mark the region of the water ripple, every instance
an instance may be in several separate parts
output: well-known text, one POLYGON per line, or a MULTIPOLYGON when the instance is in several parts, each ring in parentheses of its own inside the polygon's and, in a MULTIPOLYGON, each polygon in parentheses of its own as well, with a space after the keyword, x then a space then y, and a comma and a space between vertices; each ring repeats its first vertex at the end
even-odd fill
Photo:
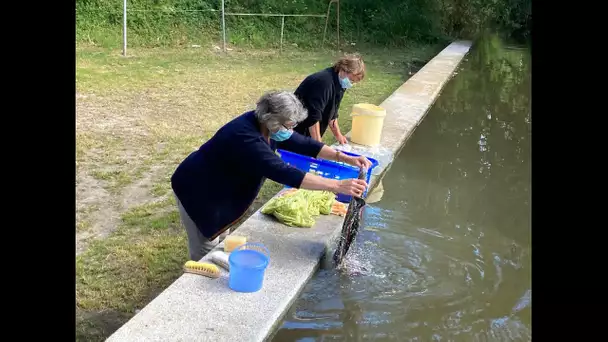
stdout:
POLYGON ((519 64, 521 58, 515 50, 502 54, 495 43, 471 56, 472 60, 452 82, 458 84, 450 88, 449 84, 385 176, 383 199, 367 206, 363 216, 363 225, 340 269, 321 271, 312 278, 287 314, 282 328, 276 333, 275 341, 364 341, 371 340, 412 341, 531 341, 531 256, 529 214, 530 207, 529 172, 529 75, 510 66, 519 64), (482 55, 495 50, 495 56, 482 55))

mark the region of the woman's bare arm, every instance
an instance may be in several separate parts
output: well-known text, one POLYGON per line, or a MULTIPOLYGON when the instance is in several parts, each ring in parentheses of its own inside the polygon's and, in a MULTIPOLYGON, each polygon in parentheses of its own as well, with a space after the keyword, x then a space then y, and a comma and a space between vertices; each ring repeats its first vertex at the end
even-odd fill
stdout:
POLYGON ((364 180, 356 179, 338 180, 326 178, 311 173, 307 173, 304 178, 300 186, 301 189, 316 190, 322 190, 349 195, 360 196, 365 190, 367 186, 366 182, 364 180))

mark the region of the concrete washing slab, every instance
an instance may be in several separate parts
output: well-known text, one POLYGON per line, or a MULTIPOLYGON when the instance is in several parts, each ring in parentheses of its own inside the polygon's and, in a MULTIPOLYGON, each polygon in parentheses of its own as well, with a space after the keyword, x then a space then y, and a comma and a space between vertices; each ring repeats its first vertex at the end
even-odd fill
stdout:
MULTIPOLYGON (((106 340, 109 341, 227 341, 264 341, 272 335, 279 321, 319 266, 323 257, 339 235, 344 218, 332 215, 318 217, 313 228, 292 228, 281 224, 258 211, 243 223, 234 234, 247 237, 248 242, 261 242, 270 250, 271 261, 266 273, 263 289, 255 293, 238 293, 228 289, 228 273, 223 270, 220 279, 213 279, 185 273, 106 340)), ((380 105, 386 109, 387 113, 382 134, 381 146, 398 155, 405 142, 422 120, 472 45, 469 41, 460 41, 450 44, 399 88, 380 105)), ((379 176, 372 177, 371 187, 375 186, 390 165, 380 165, 379 176)), ((222 243, 216 249, 223 249, 222 243)))

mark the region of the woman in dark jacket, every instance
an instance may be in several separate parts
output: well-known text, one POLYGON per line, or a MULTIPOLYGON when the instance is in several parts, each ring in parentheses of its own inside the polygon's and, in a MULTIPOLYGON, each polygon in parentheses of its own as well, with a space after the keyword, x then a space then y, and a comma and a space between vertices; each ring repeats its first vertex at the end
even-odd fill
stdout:
POLYGON ((256 197, 266 178, 291 187, 315 190, 325 190, 343 194, 360 196, 368 185, 360 179, 337 180, 320 177, 311 173, 307 173, 286 164, 274 151, 279 148, 303 155, 344 162, 357 167, 368 167, 372 164, 364 157, 355 158, 341 153, 319 142, 293 132, 293 128, 307 117, 307 111, 293 93, 285 92, 271 92, 263 96, 258 102, 255 111, 246 112, 220 128, 214 136, 186 158, 177 168, 171 179, 172 187, 176 197, 181 219, 188 234, 190 259, 198 261, 218 243, 217 238, 223 233, 236 221, 241 218, 256 197))
POLYGON ((303 135, 308 136, 320 142, 327 128, 330 128, 338 143, 343 144, 347 143, 347 139, 342 134, 339 128, 338 121, 338 113, 341 101, 346 90, 350 88, 353 84, 361 81, 365 75, 365 65, 363 59, 358 54, 351 54, 340 58, 332 67, 324 69, 305 78, 296 90, 295 93, 302 102, 308 111, 308 118, 299 124, 295 131, 303 135))

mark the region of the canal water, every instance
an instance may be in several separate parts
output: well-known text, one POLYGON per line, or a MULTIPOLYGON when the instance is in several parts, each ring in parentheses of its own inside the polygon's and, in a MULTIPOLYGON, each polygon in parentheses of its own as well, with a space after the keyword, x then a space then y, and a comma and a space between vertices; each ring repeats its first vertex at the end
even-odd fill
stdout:
POLYGON ((531 100, 530 55, 527 49, 508 46, 495 36, 476 43, 459 68, 458 73, 447 85, 429 113, 410 139, 383 180, 385 193, 380 201, 367 206, 362 227, 341 269, 319 271, 306 286, 281 323, 273 341, 524 341, 531 341, 531 277, 530 176, 531 100))

